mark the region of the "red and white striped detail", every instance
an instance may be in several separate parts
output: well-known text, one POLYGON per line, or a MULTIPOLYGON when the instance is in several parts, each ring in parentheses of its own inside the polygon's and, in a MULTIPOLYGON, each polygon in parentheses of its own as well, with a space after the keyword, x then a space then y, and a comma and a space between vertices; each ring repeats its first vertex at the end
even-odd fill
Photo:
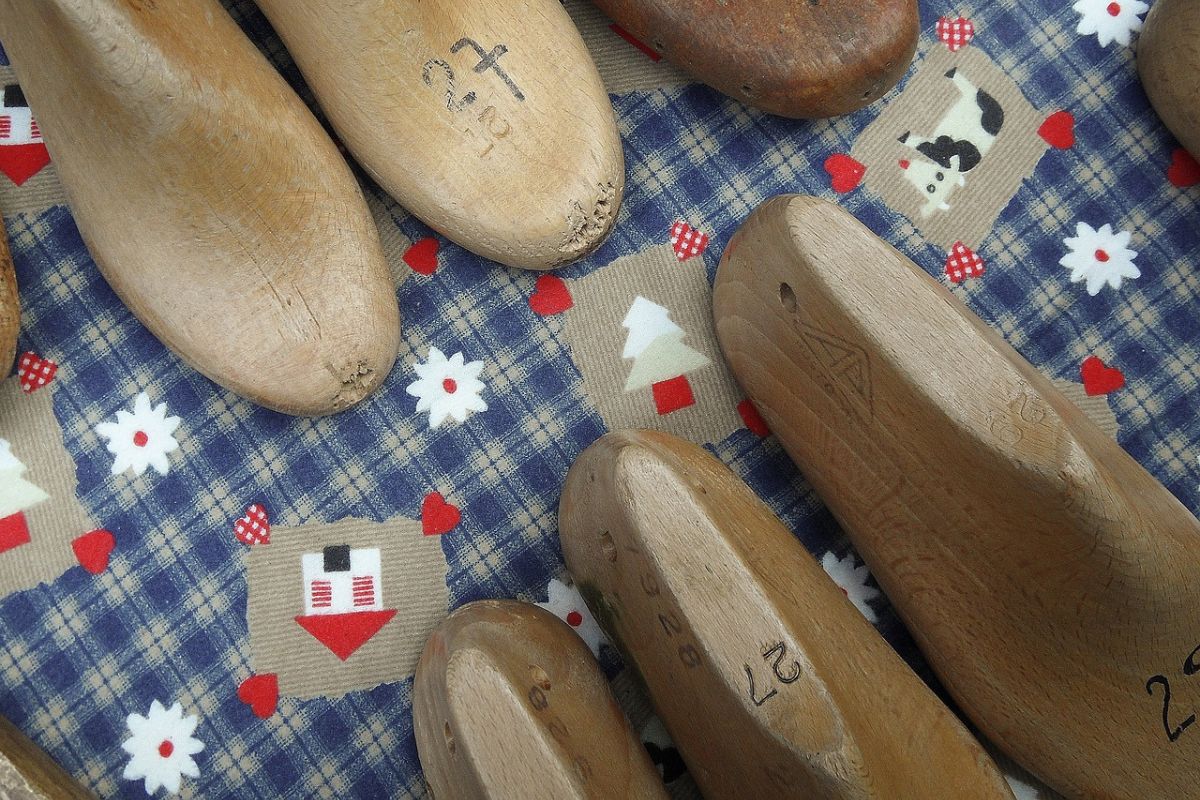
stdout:
POLYGON ((352 589, 353 605, 356 607, 369 607, 375 605, 375 586, 374 577, 369 576, 354 576, 352 583, 352 589))
POLYGON ((11 117, 7 115, 0 116, 0 139, 8 139, 11 137, 12 129, 12 122, 11 117))
POLYGON ((311 589, 311 606, 314 608, 330 608, 332 604, 332 584, 328 581, 317 580, 312 582, 311 589))

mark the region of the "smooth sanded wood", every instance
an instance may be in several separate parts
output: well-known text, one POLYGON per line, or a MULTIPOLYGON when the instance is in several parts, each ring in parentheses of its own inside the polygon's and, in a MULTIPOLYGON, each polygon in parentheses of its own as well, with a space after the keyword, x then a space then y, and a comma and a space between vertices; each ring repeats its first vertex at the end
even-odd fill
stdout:
POLYGON ((430 636, 417 669, 414 684, 414 728, 419 756, 433 796, 444 800, 667 800, 661 777, 621 711, 597 662, 579 636, 556 616, 532 604, 509 601, 481 601, 462 606, 443 621, 430 636))
POLYGON ((980 729, 1009 755, 1064 795, 1081 798, 1193 798, 1200 781, 1200 640, 1200 523, 1162 486, 944 287, 837 206, 815 198, 783 195, 760 205, 731 240, 717 274, 714 302, 717 333, 730 366, 770 427, 844 527, 947 688, 980 729))
POLYGON ((1145 90, 1153 106, 1167 127, 1194 156, 1200 159, 1200 3, 1195 0, 1156 0, 1147 15, 1137 45, 1137 67, 1145 90))
POLYGON ((94 796, 82 787, 42 750, 5 718, 0 717, 0 798, 7 800, 91 800, 94 796))
POLYGON ((748 104, 778 115, 805 118, 826 117, 849 113, 878 99, 903 77, 915 53, 920 23, 916 0, 756 0, 752 2, 714 3, 709 0, 595 0, 597 5, 630 32, 665 55, 672 62, 713 87, 748 104))
POLYGON ((8 375, 15 359, 21 312, 15 275, 5 227, 0 219, 0 375, 8 375))
POLYGON ((582 258, 602 242, 616 220, 624 185, 623 156, 612 105, 583 41, 559 0, 509 0, 489 3, 430 0, 421 3, 372 0, 348 3, 335 0, 257 0, 299 65, 329 119, 356 159, 398 202, 439 232, 478 254, 512 266, 544 270, 582 258))
POLYGON ((399 342, 399 317, 392 283, 370 213, 349 168, 313 116, 233 22, 217 0, 0 0, 0 35, 43 132, 80 231, 99 268, 120 297, 150 330, 186 361, 213 380, 258 403, 289 413, 322 414, 351 407, 379 386, 394 362, 399 342))
POLYGON ((610 433, 588 448, 570 468, 559 511, 563 554, 592 611, 635 668, 702 792, 709 799, 805 797, 845 800, 890 800, 944 797, 959 800, 1013 797, 1002 775, 968 731, 870 625, 797 540, 744 483, 702 448, 661 433, 643 431, 610 433))

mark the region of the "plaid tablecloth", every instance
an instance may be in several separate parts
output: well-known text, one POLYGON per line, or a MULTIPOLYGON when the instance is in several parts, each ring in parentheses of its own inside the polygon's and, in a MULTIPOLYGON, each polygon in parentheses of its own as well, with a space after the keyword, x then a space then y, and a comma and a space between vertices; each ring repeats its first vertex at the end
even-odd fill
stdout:
MULTIPOLYGON (((956 292, 1033 363, 1105 418, 1123 446, 1187 505, 1197 505, 1199 326, 1200 167, 1180 149, 1149 107, 1135 72, 1136 31, 1145 5, 1135 0, 978 0, 961 4, 921 0, 922 40, 907 82, 870 108, 833 121, 790 121, 759 113, 685 78, 582 2, 569 2, 610 84, 626 151, 627 191, 613 235, 594 255, 548 278, 491 264, 436 236, 365 182, 393 258, 405 339, 396 368, 379 393, 348 414, 301 420, 266 411, 219 388, 181 363, 130 314, 99 275, 36 148, 8 152, 0 139, 0 208, 9 227, 24 310, 20 350, 58 366, 50 382, 27 393, 16 376, 0 404, 0 435, 11 447, 5 478, 44 487, 75 469, 76 493, 39 502, 77 504, 98 534, 53 532, 73 553, 0 599, 0 710, 100 796, 143 798, 158 782, 146 779, 146 727, 170 732, 195 765, 172 760, 181 796, 213 798, 424 796, 411 719, 411 663, 353 666, 374 644, 331 662, 316 633, 296 632, 327 659, 276 668, 273 614, 301 615, 317 595, 299 564, 260 557, 311 541, 333 570, 326 547, 343 540, 388 560, 395 540, 408 535, 421 553, 373 575, 394 618, 383 627, 411 660, 432 620, 468 600, 508 597, 547 602, 563 616, 581 612, 563 573, 555 511, 565 472, 580 451, 612 426, 664 427, 704 442, 771 505, 901 652, 927 675, 907 635, 820 502, 728 379, 705 323, 708 283, 731 236, 756 203, 780 192, 803 192, 835 199, 956 292), (904 202, 904 173, 884 174, 894 160, 866 131, 885 108, 899 107, 923 64, 953 59, 1010 109, 1004 128, 950 205, 978 200, 998 213, 995 224, 951 242, 904 202), (481 404, 435 426, 409 389, 422 369, 441 376, 434 352, 477 365, 481 404), (653 330, 684 330, 681 376, 652 375, 631 389, 621 383, 639 359, 621 357, 645 322, 653 330), (114 443, 129 419, 145 421, 165 464, 142 463, 114 443), (62 441, 66 456, 40 464, 21 449, 33 431, 62 441), (1004 148, 1023 148, 1004 169, 983 172, 1004 148), (292 599, 283 611, 263 605, 272 592, 292 599), (271 543, 256 541, 250 522, 270 530, 271 543), (360 519, 353 532, 329 523, 360 519)), ((252 3, 232 0, 230 12, 307 99, 299 74, 252 3)), ((5 113, 21 123, 19 93, 7 89, 5 113)), ((614 649, 597 645, 608 673, 622 670, 614 649)), ((21 547, 5 539, 0 565, 21 547)))

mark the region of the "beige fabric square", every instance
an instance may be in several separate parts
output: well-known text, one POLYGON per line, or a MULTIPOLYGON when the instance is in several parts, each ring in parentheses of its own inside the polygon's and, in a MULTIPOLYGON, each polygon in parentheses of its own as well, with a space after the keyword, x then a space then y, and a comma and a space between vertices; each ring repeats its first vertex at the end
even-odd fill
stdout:
MULTIPOLYGON (((269 544, 252 547, 248 559, 248 620, 253 670, 259 674, 276 673, 280 695, 299 697, 334 696, 404 679, 412 674, 429 633, 448 612, 449 593, 446 584, 447 566, 439 536, 423 536, 421 522, 399 518, 380 523, 350 518, 333 523, 311 523, 292 528, 272 527, 269 544), (379 551, 374 600, 363 613, 396 610, 394 615, 344 660, 296 620, 317 615, 305 612, 313 600, 312 575, 305 576, 305 556, 310 569, 318 569, 326 548, 344 547, 370 555, 370 551, 379 551)), ((344 629, 354 627, 355 618, 344 613, 338 621, 344 629)))
POLYGON ((585 277, 569 282, 574 305, 565 313, 564 330, 575 362, 582 375, 586 395, 597 407, 608 429, 647 428, 665 431, 699 443, 716 443, 744 425, 736 407, 745 398, 726 366, 715 336, 711 308, 711 289, 703 259, 698 256, 680 263, 668 243, 619 259, 585 277), (660 415, 653 383, 681 375, 688 381, 695 403, 660 415), (622 355, 632 349, 640 352, 635 358, 622 355))
POLYGON ((612 23, 590 0, 564 0, 563 4, 578 28, 591 54, 607 90, 615 94, 673 86, 694 82, 686 74, 663 58, 656 61, 613 31, 611 27, 612 23))
MULTIPOLYGON (((23 514, 30 541, 0 553, 0 596, 53 580, 78 562, 72 548, 72 541, 97 527, 76 498, 76 465, 63 443, 61 430, 53 410, 53 384, 26 395, 15 376, 0 382, 0 439, 7 443, 11 455, 20 466, 8 461, 9 469, 0 468, 0 480, 9 491, 4 493, 23 514)), ((2 516, 14 510, 6 507, 2 516)))
POLYGON ((865 129, 852 148, 851 156, 866 166, 865 185, 893 209, 909 218, 927 239, 949 250, 958 241, 977 250, 1024 180, 1030 177, 1048 145, 1038 134, 1045 117, 1030 104, 1015 83, 987 55, 974 46, 953 53, 939 45, 929 53, 902 93, 887 104, 878 118, 865 129), (997 107, 1004 117, 993 137, 997 122, 997 107), (934 157, 948 160, 951 166, 938 163, 934 157), (907 133, 907 143, 898 140, 907 133), (946 77, 953 68, 955 77, 946 77))

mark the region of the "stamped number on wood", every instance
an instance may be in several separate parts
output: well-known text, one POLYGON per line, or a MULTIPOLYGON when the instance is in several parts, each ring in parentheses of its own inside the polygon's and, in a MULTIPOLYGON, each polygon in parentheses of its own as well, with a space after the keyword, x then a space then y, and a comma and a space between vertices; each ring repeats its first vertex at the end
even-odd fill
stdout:
MULTIPOLYGON (((444 93, 446 106, 452 112, 460 113, 477 103, 476 91, 468 91, 460 97, 455 70, 445 59, 433 58, 424 63, 422 70, 422 80, 427 87, 444 93)), ((450 47, 450 54, 456 54, 465 49, 473 50, 479 60, 472 67, 473 74, 482 75, 490 73, 503 83, 517 101, 524 102, 526 96, 499 62, 500 58, 508 52, 508 46, 502 43, 488 50, 471 37, 463 37, 450 47)), ((486 146, 479 154, 481 158, 487 156, 498 141, 508 136, 512 129, 511 124, 501 116, 494 105, 487 105, 476 115, 477 108, 470 109, 484 137, 489 140, 486 146)))

